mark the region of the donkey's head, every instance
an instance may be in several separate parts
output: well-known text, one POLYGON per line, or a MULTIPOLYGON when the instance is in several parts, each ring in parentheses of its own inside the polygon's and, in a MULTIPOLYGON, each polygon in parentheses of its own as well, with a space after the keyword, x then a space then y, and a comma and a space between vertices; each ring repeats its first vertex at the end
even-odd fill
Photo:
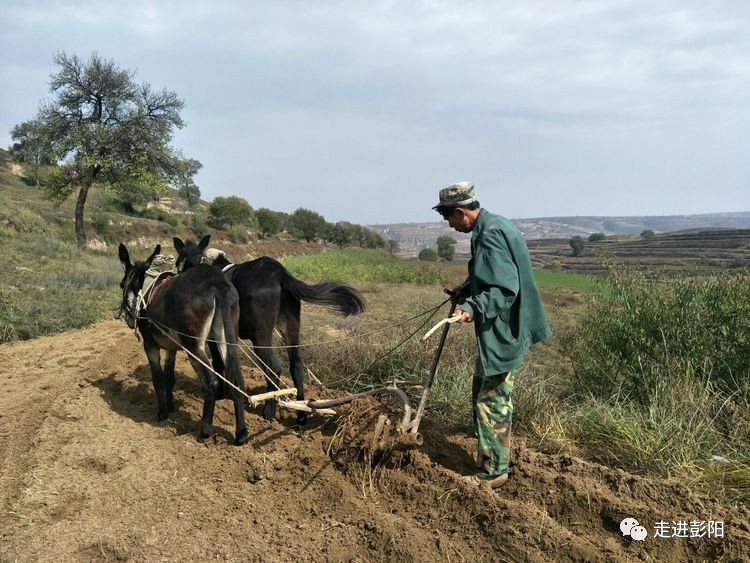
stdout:
POLYGON ((118 318, 124 313, 127 324, 132 330, 136 325, 136 320, 139 313, 137 299, 138 294, 143 287, 145 275, 151 264, 155 256, 161 252, 161 245, 156 246, 153 252, 145 262, 141 262, 131 263, 128 251, 124 244, 119 244, 119 257, 124 269, 124 275, 120 285, 122 292, 122 298, 117 317, 118 318))
POLYGON ((178 272, 182 272, 203 262, 203 254, 210 240, 210 235, 205 235, 197 245, 189 239, 184 242, 179 237, 174 237, 173 242, 178 255, 176 264, 178 272))

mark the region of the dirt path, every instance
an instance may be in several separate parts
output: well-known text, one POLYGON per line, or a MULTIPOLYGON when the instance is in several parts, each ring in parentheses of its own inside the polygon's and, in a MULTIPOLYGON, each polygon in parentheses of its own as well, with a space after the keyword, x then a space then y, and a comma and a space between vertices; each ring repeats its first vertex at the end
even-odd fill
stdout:
MULTIPOLYGON (((230 445, 233 420, 227 401, 217 411, 217 434, 208 444, 195 441, 201 402, 197 379, 183 357, 178 360, 177 411, 170 421, 157 423, 148 367, 140 345, 122 323, 108 320, 88 329, 0 347, 0 561, 182 560, 335 561, 531 560, 744 560, 750 552, 750 515, 746 509, 730 509, 679 484, 649 480, 566 456, 547 456, 518 446, 511 480, 500 495, 467 487, 459 478, 470 471, 473 442, 454 429, 426 425, 426 446, 401 464, 369 472, 365 464, 333 459, 326 452, 336 425, 318 419, 301 433, 291 426, 293 416, 272 424, 250 413, 251 442, 241 449, 230 445), (659 521, 724 521, 724 538, 654 538, 654 526, 659 521), (618 525, 624 517, 636 517, 650 535, 642 543, 621 536, 618 525)), ((260 390, 261 381, 247 370, 248 387, 260 390)))

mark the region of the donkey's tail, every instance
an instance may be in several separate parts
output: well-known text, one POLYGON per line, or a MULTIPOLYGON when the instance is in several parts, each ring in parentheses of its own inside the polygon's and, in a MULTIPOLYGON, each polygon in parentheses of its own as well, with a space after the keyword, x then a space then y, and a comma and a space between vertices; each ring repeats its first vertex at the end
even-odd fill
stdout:
POLYGON ((366 303, 360 292, 352 287, 339 282, 325 280, 317 284, 309 285, 293 277, 287 270, 280 276, 281 286, 299 300, 303 300, 313 304, 322 305, 333 309, 344 315, 356 315, 362 313, 366 308, 366 303))
POLYGON ((220 325, 220 331, 223 337, 218 344, 219 350, 225 371, 225 376, 231 383, 244 390, 244 381, 241 370, 237 350, 237 343, 238 335, 232 320, 233 316, 231 306, 226 299, 219 299, 217 303, 215 319, 215 323, 220 325))

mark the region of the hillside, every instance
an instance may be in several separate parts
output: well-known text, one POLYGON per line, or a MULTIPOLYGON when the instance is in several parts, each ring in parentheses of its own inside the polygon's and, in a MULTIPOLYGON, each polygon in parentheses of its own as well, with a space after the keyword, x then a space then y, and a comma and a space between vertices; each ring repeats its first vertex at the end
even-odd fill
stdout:
MULTIPOLYGON (((642 231, 649 229, 657 233, 664 233, 689 230, 742 229, 750 229, 750 212, 741 212, 691 215, 628 217, 610 217, 588 216, 514 219, 512 221, 524 234, 527 240, 540 239, 566 239, 577 235, 587 237, 590 233, 600 232, 611 235, 639 235, 642 231)), ((409 223, 369 225, 384 238, 396 240, 400 243, 401 253, 406 256, 416 256, 420 249, 434 244, 438 236, 447 235, 454 237, 458 242, 456 250, 458 254, 468 255, 470 236, 456 232, 449 228, 445 222, 438 221, 427 223, 409 223)))
POLYGON ((605 272, 604 261, 610 259, 653 273, 666 269, 670 272, 699 273, 723 270, 736 270, 750 266, 750 229, 723 229, 719 230, 703 230, 655 235, 652 239, 628 236, 611 237, 599 242, 588 242, 582 255, 572 257, 568 239, 537 239, 526 241, 533 260, 538 267, 550 268, 556 262, 562 270, 575 273, 599 275, 605 272))

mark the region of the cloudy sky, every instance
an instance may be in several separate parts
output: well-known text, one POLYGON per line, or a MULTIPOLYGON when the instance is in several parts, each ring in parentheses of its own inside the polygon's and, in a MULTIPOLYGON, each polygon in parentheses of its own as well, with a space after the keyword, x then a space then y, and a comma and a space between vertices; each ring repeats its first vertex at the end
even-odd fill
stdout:
POLYGON ((222 1, 0 1, 0 146, 9 146, 12 126, 33 116, 41 100, 50 98, 48 83, 56 50, 87 58, 94 51, 137 73, 137 80, 175 91, 186 102, 183 115, 189 124, 175 136, 174 145, 205 165, 196 180, 206 200, 221 195, 241 195, 254 206, 290 211, 302 206, 321 212, 329 221, 346 220, 364 224, 433 220, 438 188, 455 181, 472 180, 483 206, 512 218, 564 215, 658 215, 750 210, 750 2, 743 0, 659 0, 386 2, 222 1))

